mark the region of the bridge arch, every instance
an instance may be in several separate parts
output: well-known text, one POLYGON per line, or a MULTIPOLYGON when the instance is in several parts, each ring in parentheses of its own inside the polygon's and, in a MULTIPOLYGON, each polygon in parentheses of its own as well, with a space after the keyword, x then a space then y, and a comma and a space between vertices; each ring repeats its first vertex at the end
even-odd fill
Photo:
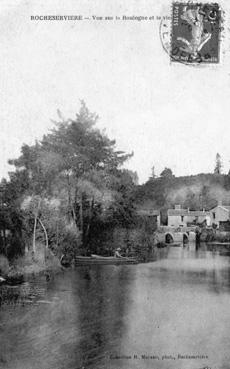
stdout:
POLYGON ((173 243, 174 241, 174 237, 172 233, 171 232, 167 232, 166 234, 165 232, 165 243, 173 243))
POLYGON ((183 235, 183 243, 188 243, 189 241, 189 237, 188 233, 184 232, 183 235))

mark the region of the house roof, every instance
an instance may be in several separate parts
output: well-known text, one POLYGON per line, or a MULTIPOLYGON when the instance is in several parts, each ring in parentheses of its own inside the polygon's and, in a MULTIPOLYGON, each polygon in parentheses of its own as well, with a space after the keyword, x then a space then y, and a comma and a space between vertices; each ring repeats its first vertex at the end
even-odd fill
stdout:
POLYGON ((221 208, 225 210, 230 211, 230 206, 228 205, 218 205, 211 209, 212 210, 213 210, 220 207, 221 208))
POLYGON ((197 216, 204 216, 209 214, 209 212, 207 211, 189 211, 188 215, 197 216))
POLYGON ((138 211, 137 209, 137 213, 138 215, 151 216, 158 216, 160 215, 160 211, 159 210, 149 209, 139 209, 138 211))
POLYGON ((168 216, 183 216, 188 214, 188 210, 186 209, 168 209, 167 214, 168 212, 168 216))
POLYGON ((209 213, 206 211, 192 211, 188 209, 168 209, 168 216, 205 216, 209 213))

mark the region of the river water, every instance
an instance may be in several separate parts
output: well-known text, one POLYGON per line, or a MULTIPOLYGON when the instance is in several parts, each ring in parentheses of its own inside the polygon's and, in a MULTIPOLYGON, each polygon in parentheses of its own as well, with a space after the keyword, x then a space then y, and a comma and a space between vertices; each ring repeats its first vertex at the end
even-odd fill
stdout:
POLYGON ((197 250, 194 244, 184 247, 175 247, 159 250, 156 261, 144 264, 116 266, 109 265, 80 267, 59 274, 47 281, 45 277, 31 278, 22 285, 15 287, 1 286, 0 329, 0 367, 8 369, 75 369, 79 368, 132 369, 160 368, 191 369, 201 368, 224 369, 230 368, 230 257, 225 254, 221 255, 218 250, 210 250, 204 245, 197 250))

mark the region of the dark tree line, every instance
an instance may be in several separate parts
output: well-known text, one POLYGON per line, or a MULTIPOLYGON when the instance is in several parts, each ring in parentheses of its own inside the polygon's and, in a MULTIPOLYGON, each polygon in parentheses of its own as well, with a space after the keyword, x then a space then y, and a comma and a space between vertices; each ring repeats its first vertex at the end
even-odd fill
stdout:
POLYGON ((16 169, 9 173, 10 181, 2 181, 1 190, 1 209, 0 220, 2 247, 6 250, 12 249, 11 243, 5 234, 10 231, 11 237, 20 239, 20 246, 16 251, 15 244, 11 253, 23 252, 26 244, 36 252, 36 239, 44 237, 47 245, 57 252, 69 252, 74 253, 80 250, 84 252, 87 248, 91 238, 97 236, 96 232, 100 232, 100 226, 109 227, 119 224, 126 226, 132 223, 134 209, 133 202, 133 190, 135 186, 135 174, 127 170, 122 169, 123 164, 133 155, 116 150, 115 141, 110 139, 95 127, 99 116, 90 112, 82 100, 79 112, 74 119, 65 120, 58 111, 59 121, 55 123, 55 127, 38 142, 33 145, 22 145, 21 154, 17 159, 12 159, 8 162, 16 169))

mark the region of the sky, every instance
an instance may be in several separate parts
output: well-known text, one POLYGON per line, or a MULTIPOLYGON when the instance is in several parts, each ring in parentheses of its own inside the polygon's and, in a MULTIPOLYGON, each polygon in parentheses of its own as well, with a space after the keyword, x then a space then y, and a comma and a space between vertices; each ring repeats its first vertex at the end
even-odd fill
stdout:
POLYGON ((125 167, 138 172, 140 184, 147 180, 151 174, 151 167, 155 167, 156 174, 160 174, 164 167, 170 167, 176 176, 194 174, 204 172, 213 172, 216 152, 221 153, 226 173, 230 168, 230 126, 228 116, 230 100, 230 40, 228 27, 230 4, 225 1, 220 2, 224 11, 224 30, 221 37, 221 61, 218 65, 190 66, 179 63, 170 63, 169 56, 163 48, 159 34, 160 21, 156 17, 171 15, 171 1, 127 0, 115 0, 111 2, 100 0, 64 0, 1 0, 0 13, 0 45, 1 49, 0 72, 1 131, 0 136, 0 177, 6 176, 8 171, 13 169, 6 163, 8 159, 18 157, 23 143, 32 144, 54 126, 52 120, 57 119, 57 108, 67 118, 73 118, 80 107, 79 99, 84 99, 89 109, 99 115, 98 128, 103 129, 111 139, 116 139, 118 149, 135 153, 125 167), (31 21, 31 15, 81 15, 91 19, 79 21, 31 21), (155 16, 154 20, 140 21, 121 21, 92 20, 92 16, 155 16))

